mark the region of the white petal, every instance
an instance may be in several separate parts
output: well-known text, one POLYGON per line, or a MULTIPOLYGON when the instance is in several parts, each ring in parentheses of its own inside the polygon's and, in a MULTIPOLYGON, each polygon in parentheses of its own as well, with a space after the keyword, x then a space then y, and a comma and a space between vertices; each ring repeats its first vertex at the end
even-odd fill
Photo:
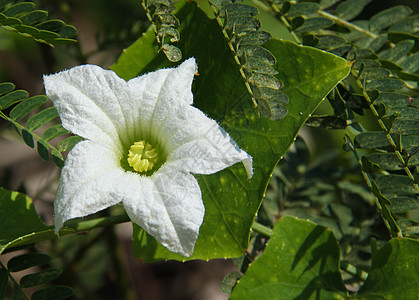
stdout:
POLYGON ((132 176, 129 182, 131 194, 125 198, 123 202, 126 210, 130 218, 139 225, 171 251, 186 256, 191 256, 204 216, 204 207, 202 202, 200 189, 196 180, 191 174, 180 172, 163 167, 150 177, 136 177, 132 176))
POLYGON ((243 162, 249 179, 252 177, 252 157, 242 150, 239 147, 231 137, 213 120, 204 115, 201 111, 191 106, 186 107, 178 106, 176 110, 160 126, 160 135, 159 139, 167 142, 163 146, 168 154, 167 163, 182 169, 187 172, 191 172, 197 174, 212 174, 228 167, 238 162, 243 162))
POLYGON ((192 58, 182 63, 179 67, 172 69, 163 69, 132 79, 128 82, 130 94, 130 98, 134 102, 128 106, 122 103, 123 110, 127 116, 128 122, 135 132, 136 139, 149 137, 155 135, 155 130, 159 128, 160 124, 167 116, 171 114, 173 107, 179 105, 192 104, 193 100, 191 89, 192 82, 197 69, 195 59, 192 58))
POLYGON ((61 228, 64 222, 70 219, 87 216, 116 204, 122 200, 122 190, 124 187, 126 172, 120 168, 118 158, 114 152, 93 142, 87 140, 79 143, 71 150, 66 159, 64 168, 62 169, 60 183, 54 203, 55 219, 55 228, 56 232, 61 228))
POLYGON ((52 75, 44 76, 44 82, 47 95, 53 102, 57 110, 62 121, 63 127, 78 135, 90 140, 99 142, 105 145, 115 145, 121 150, 121 142, 126 148, 131 141, 126 127, 125 117, 121 109, 121 103, 125 103, 130 101, 128 94, 127 82, 120 78, 112 71, 104 70, 98 66, 90 65, 83 65, 52 75))

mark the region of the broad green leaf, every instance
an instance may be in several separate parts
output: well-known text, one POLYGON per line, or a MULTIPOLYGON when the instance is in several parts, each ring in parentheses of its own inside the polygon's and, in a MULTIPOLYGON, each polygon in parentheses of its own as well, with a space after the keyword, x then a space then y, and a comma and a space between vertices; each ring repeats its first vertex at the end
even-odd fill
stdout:
POLYGON ((419 242, 408 238, 392 239, 381 248, 377 253, 372 255, 372 265, 366 281, 357 293, 355 298, 360 299, 372 300, 377 299, 418 299, 419 293, 419 261, 418 257, 419 249, 419 242))
POLYGON ((128 48, 123 51, 122 55, 118 58, 117 62, 110 67, 110 69, 117 73, 121 77, 126 80, 128 80, 136 76, 153 60, 155 56, 158 51, 158 46, 155 41, 154 31, 151 26, 135 43, 128 48))
POLYGON ((3 110, 18 102, 19 102, 27 98, 28 97, 28 93, 26 91, 22 90, 17 90, 12 92, 11 92, 1 97, 0 98, 0 110, 3 110))
POLYGON ((16 272, 24 270, 34 266, 38 266, 46 264, 50 262, 51 258, 51 257, 45 254, 39 253, 26 253, 12 258, 8 261, 7 266, 7 267, 10 272, 16 272))
POLYGON ((44 289, 38 290, 34 292, 31 298, 31 300, 41 300, 50 299, 57 300, 66 299, 74 294, 74 290, 69 287, 65 286, 51 286, 53 287, 48 287, 44 289))
POLYGON ((26 288, 32 287, 47 283, 57 278, 61 275, 62 271, 60 269, 54 268, 48 268, 36 273, 28 274, 21 278, 20 283, 21 287, 26 288))
POLYGON ((20 103, 13 108, 10 113, 10 118, 15 121, 20 119, 24 117, 36 108, 46 103, 48 99, 45 95, 39 95, 30 98, 20 103))
POLYGON ((275 224, 273 234, 261 257, 251 264, 234 289, 230 299, 246 299, 250 300, 269 299, 347 299, 347 292, 341 277, 339 266, 339 260, 340 252, 338 244, 332 232, 318 225, 291 217, 284 217, 275 224))
POLYGON ((369 4, 372 0, 346 0, 338 5, 336 9, 336 12, 337 16, 341 18, 346 20, 350 20, 354 18, 360 14, 363 10, 365 6, 369 4))
POLYGON ((382 11, 373 16, 369 21, 369 29, 374 32, 379 31, 396 23, 406 17, 412 13, 412 11, 409 7, 400 5, 399 6, 395 6, 388 9, 382 11))
POLYGON ((11 244, 16 240, 25 235, 38 231, 46 230, 48 228, 41 220, 35 210, 31 199, 26 195, 10 191, 4 189, 0 189, 0 254, 11 244))
MULTIPOLYGON (((178 45, 185 57, 195 57, 199 67, 199 74, 193 82, 194 105, 219 122, 222 127, 229 133, 239 146, 254 157, 254 174, 252 180, 247 180, 243 166, 239 164, 215 174, 206 176, 196 175, 202 192, 206 212, 192 259, 208 259, 218 257, 239 257, 248 246, 249 233, 254 218, 264 194, 270 175, 278 161, 292 143, 299 130, 310 114, 333 87, 349 73, 349 67, 346 61, 335 56, 313 48, 275 39, 268 42, 265 47, 275 55, 277 62, 275 69, 278 73, 277 77, 284 85, 283 91, 289 96, 289 112, 285 118, 279 121, 272 121, 258 115, 258 111, 254 108, 232 55, 215 20, 211 20, 193 3, 186 5, 178 14, 181 24, 181 32, 182 38, 178 45), (211 52, 206 46, 211 44, 211 52)), ((184 260, 184 257, 169 252, 138 226, 134 225, 133 249, 134 255, 147 261, 170 259, 184 260)), ((167 62, 163 55, 159 55, 140 72, 145 72, 174 65, 167 62)), ((132 47, 142 46, 141 50, 147 52, 154 47, 152 43, 143 43, 135 42, 132 47)), ((119 76, 128 79, 120 62, 124 61, 122 56, 118 62, 119 76)), ((139 50, 129 49, 124 53, 132 53, 139 50)), ((130 65, 134 62, 125 60, 130 65)))
POLYGON ((32 131, 40 127, 49 121, 53 119, 58 117, 58 113, 54 107, 50 107, 43 110, 32 117, 28 120, 27 124, 27 128, 31 131, 32 131))

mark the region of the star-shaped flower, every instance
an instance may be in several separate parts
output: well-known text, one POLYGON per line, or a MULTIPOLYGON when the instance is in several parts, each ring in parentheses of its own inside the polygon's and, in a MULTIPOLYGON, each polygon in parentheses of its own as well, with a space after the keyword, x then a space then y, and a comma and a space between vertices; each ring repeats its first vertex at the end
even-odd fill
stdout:
POLYGON ((192 174, 212 174, 239 162, 244 163, 249 179, 252 175, 252 158, 240 148, 218 124, 192 105, 193 101, 191 86, 197 67, 194 59, 189 59, 176 68, 160 70, 126 81, 118 77, 114 72, 92 65, 79 66, 44 78, 46 92, 59 113, 63 127, 75 134, 85 138, 70 151, 63 167, 59 186, 54 204, 55 216, 55 231, 59 230, 67 220, 88 215, 122 202, 131 220, 139 225, 171 251, 187 256, 191 255, 204 217, 204 209, 200 187, 192 174))

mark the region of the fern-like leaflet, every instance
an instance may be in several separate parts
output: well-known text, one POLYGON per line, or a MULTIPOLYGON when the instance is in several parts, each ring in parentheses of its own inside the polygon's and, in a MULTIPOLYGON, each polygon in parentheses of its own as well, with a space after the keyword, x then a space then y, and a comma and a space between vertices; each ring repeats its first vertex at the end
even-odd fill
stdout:
POLYGON ((28 98, 28 93, 23 90, 14 90, 14 84, 5 82, 0 84, 0 117, 11 123, 15 130, 29 147, 34 148, 36 142, 38 153, 44 161, 50 161, 50 153, 54 162, 58 167, 62 167, 64 163, 63 160, 62 152, 70 150, 82 138, 75 136, 71 136, 64 139, 58 143, 57 147, 53 146, 50 141, 61 136, 70 134, 61 124, 51 125, 43 131, 42 137, 36 131, 42 126, 49 124, 49 122, 57 118, 58 114, 54 107, 47 107, 31 115, 36 109, 44 105, 48 100, 46 96, 42 95, 35 96, 28 98), (13 105, 16 105, 10 110, 9 117, 5 111, 13 105), (21 121, 28 117, 26 125, 22 125, 21 121))
POLYGON ((0 3, 0 26, 7 29, 15 31, 22 35, 33 38, 35 40, 53 47, 54 44, 63 43, 73 43, 77 41, 73 37, 77 35, 77 31, 75 27, 65 24, 63 21, 55 19, 48 19, 48 12, 36 9, 34 3, 30 2, 23 2, 12 0, 2 0, 0 3))
POLYGON ((419 158, 418 152, 419 146, 419 106, 415 98, 417 91, 419 63, 419 52, 416 44, 419 39, 417 24, 418 16, 410 16, 413 10, 404 6, 396 6, 382 11, 373 16, 367 21, 359 20, 353 21, 370 1, 353 0, 341 1, 323 1, 310 2, 265 0, 267 4, 274 8, 278 18, 292 31, 296 41, 337 54, 353 62, 351 75, 327 97, 334 110, 334 116, 316 116, 308 121, 308 125, 345 129, 349 148, 353 150, 362 168, 363 176, 376 197, 376 202, 392 236, 417 235, 419 231, 419 225, 411 219, 409 212, 419 208, 417 177, 419 158), (363 126, 356 116, 364 114, 363 110, 370 110, 381 131, 370 131, 363 126))
POLYGON ((261 46, 272 37, 269 33, 262 31, 258 31, 261 23, 254 17, 259 11, 253 6, 232 1, 228 1, 210 0, 210 4, 216 16, 217 21, 222 29, 222 32, 228 43, 230 49, 233 53, 241 75, 254 104, 265 117, 275 120, 283 119, 287 112, 286 106, 289 97, 280 90, 282 85, 280 81, 273 75, 277 74, 273 67, 276 63, 275 57, 266 49, 261 46))
POLYGON ((175 2, 172 0, 142 0, 141 3, 146 13, 147 17, 152 24, 152 27, 155 33, 157 44, 159 45, 159 49, 164 52, 169 61, 174 62, 180 61, 182 57, 182 53, 180 49, 170 43, 178 42, 180 39, 180 35, 177 29, 179 26, 179 20, 172 13, 175 9, 175 2))
POLYGON ((52 286, 40 288, 33 293, 31 297, 28 296, 25 290, 27 288, 32 288, 44 285, 59 277, 62 271, 56 268, 43 268, 37 272, 28 274, 22 277, 19 282, 15 277, 13 273, 25 270, 32 267, 39 267, 48 264, 51 259, 48 255, 40 253, 33 253, 29 252, 18 256, 15 256, 9 260, 6 266, 0 262, 0 299, 5 299, 6 295, 14 299, 29 299, 33 300, 48 299, 65 299, 73 295, 73 289, 67 286, 52 286))

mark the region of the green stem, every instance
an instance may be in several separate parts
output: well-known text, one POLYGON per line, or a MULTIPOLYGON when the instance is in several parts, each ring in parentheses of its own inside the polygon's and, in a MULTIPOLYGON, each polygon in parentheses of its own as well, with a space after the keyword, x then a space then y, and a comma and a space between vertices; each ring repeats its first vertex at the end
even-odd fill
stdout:
POLYGON ((349 274, 354 276, 363 281, 366 281, 368 276, 368 273, 360 269, 359 269, 355 266, 344 261, 341 261, 340 264, 340 269, 343 270, 349 274))
POLYGON ((318 12, 319 14, 344 26, 345 27, 349 28, 362 33, 373 38, 378 38, 378 35, 375 34, 352 23, 342 19, 327 12, 320 10, 318 12))
POLYGON ((56 235, 54 231, 54 226, 50 226, 45 230, 33 233, 15 240, 14 242, 10 244, 8 250, 24 245, 32 244, 36 242, 53 239, 57 237, 57 236, 61 236, 83 232, 98 228, 111 226, 117 224, 128 222, 130 221, 128 215, 124 213, 124 214, 106 217, 83 221, 72 221, 66 222, 64 226, 56 235))
POLYGON ((125 212, 124 214, 106 217, 83 221, 70 221, 65 224, 65 227, 68 227, 73 229, 77 232, 81 232, 90 230, 95 228, 111 226, 116 224, 123 223, 131 221, 130 220, 127 214, 125 212))
POLYGON ((252 229, 254 231, 263 235, 267 237, 271 237, 273 233, 273 230, 270 228, 259 223, 255 221, 253 224, 252 229))

